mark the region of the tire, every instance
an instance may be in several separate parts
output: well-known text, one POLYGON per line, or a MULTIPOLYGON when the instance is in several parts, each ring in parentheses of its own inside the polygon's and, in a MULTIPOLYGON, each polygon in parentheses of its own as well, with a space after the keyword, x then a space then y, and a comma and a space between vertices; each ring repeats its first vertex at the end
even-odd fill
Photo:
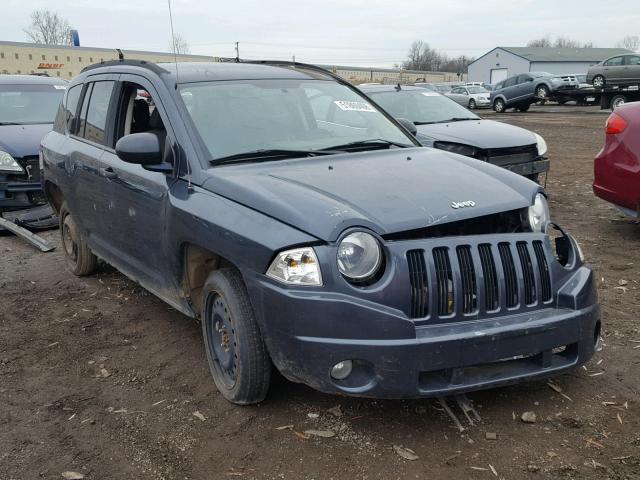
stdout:
POLYGON ((73 217, 68 208, 66 201, 61 204, 59 216, 61 239, 67 268, 76 276, 85 276, 90 275, 95 272, 98 263, 97 258, 89 248, 84 235, 77 226, 73 217))
POLYGON ((604 76, 600 75, 595 75, 592 80, 592 85, 596 88, 602 88, 605 86, 606 82, 604 76))
POLYGON ((254 404, 264 400, 268 392, 271 374, 271 363, 259 328, 254 316, 246 288, 240 274, 234 269, 225 268, 211 272, 203 288, 202 330, 207 358, 211 374, 218 390, 228 401, 240 405, 254 404))
POLYGON ((504 101, 500 98, 498 98, 494 101, 493 106, 493 110, 497 113, 504 113, 506 109, 506 105, 504 101))
POLYGON ((567 100, 563 99, 561 99, 556 102, 560 105, 565 105, 567 102, 567 100))
POLYGON ((613 111, 620 106, 624 104, 627 100, 625 96, 623 95, 615 95, 611 100, 610 106, 611 110, 612 111, 613 111))
POLYGON ((474 99, 470 99, 468 104, 468 108, 471 110, 477 109, 476 108, 476 103, 474 99))
POLYGON ((548 98, 549 94, 549 88, 545 85, 544 84, 537 86, 535 92, 535 96, 539 99, 544 99, 548 98))
POLYGON ((517 109, 519 112, 523 112, 523 113, 528 111, 530 107, 530 105, 526 104, 528 105, 521 105, 517 107, 517 109))

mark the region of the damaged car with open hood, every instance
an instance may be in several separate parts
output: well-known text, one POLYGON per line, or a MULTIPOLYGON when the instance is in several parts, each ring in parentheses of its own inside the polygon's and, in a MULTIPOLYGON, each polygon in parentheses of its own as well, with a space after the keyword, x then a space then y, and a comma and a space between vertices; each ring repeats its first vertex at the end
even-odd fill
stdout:
POLYGON ((493 165, 442 150, 421 147, 404 126, 349 84, 321 68, 284 62, 163 64, 126 60, 93 65, 72 81, 63 103, 64 118, 42 142, 45 189, 60 218, 62 243, 68 268, 77 275, 91 275, 101 258, 183 313, 200 320, 208 362, 217 390, 232 403, 245 404, 263 401, 268 391, 273 366, 288 379, 328 393, 384 398, 410 398, 446 395, 557 375, 586 363, 600 346, 600 318, 593 271, 585 265, 578 242, 551 221, 544 189, 530 180, 493 165), (154 100, 143 105, 135 99, 142 89, 154 100))

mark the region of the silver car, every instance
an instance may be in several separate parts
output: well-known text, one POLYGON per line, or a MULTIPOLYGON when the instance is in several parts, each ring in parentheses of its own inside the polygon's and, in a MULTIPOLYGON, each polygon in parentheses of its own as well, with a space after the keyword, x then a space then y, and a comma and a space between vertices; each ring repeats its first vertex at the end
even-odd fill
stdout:
POLYGON ((597 88, 602 88, 606 85, 621 85, 633 83, 640 83, 640 55, 636 54, 629 54, 625 55, 620 55, 609 58, 600 63, 589 68, 586 80, 590 84, 597 88))
POLYGON ((459 86, 454 88, 449 92, 445 93, 445 95, 460 104, 470 109, 481 108, 490 106, 490 92, 484 88, 479 86, 459 86))

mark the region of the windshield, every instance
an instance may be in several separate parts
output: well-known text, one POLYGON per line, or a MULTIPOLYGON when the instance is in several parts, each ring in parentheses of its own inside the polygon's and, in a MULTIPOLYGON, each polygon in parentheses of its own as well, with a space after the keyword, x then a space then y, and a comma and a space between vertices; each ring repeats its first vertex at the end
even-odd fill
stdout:
POLYGON ((586 83, 586 74, 584 75, 576 75, 576 77, 577 81, 582 83, 586 83))
POLYGON ((186 84, 180 87, 181 96, 200 136, 208 150, 211 160, 259 150, 285 150, 307 151, 329 149, 334 146, 371 140, 391 142, 414 146, 413 140, 406 135, 392 122, 357 93, 345 86, 335 82, 323 80, 275 80, 248 80, 226 81, 186 84))
POLYGON ((0 85, 0 125, 5 124, 42 124, 53 123, 65 89, 65 85, 0 85))
POLYGON ((473 94, 484 93, 488 93, 488 90, 484 89, 486 88, 475 86, 471 86, 473 87, 468 87, 468 89, 469 93, 473 94))
POLYGON ((370 94, 373 99, 396 118, 403 118, 408 119, 417 124, 438 123, 443 123, 454 119, 475 120, 480 118, 449 98, 433 92, 424 92, 413 90, 405 90, 398 92, 382 92, 370 94))

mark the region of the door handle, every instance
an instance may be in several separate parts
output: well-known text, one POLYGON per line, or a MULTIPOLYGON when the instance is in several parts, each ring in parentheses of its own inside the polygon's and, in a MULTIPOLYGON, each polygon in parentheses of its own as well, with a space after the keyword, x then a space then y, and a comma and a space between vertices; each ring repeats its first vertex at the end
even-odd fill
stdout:
POLYGON ((118 177, 117 173, 114 171, 112 167, 108 167, 104 168, 100 168, 100 175, 108 179, 114 179, 118 177))

